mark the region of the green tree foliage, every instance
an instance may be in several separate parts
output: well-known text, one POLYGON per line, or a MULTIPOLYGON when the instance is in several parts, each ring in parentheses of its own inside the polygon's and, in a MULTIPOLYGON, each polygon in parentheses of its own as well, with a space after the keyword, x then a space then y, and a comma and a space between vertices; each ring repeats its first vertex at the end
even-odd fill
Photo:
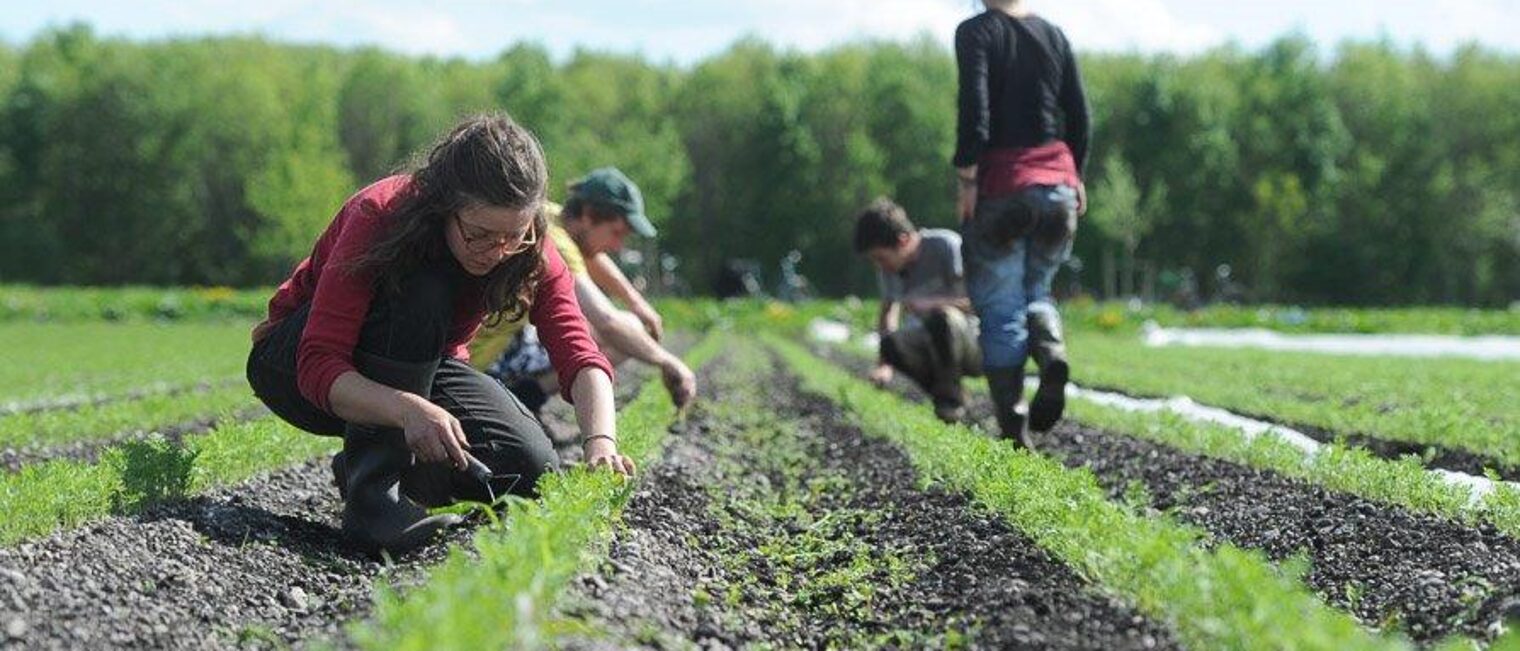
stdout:
MULTIPOLYGON (((488 62, 408 57, 379 50, 286 46, 241 37, 136 43, 96 37, 87 26, 52 30, 19 47, 0 45, 0 280, 46 283, 268 284, 306 254, 345 196, 402 166, 464 113, 505 109, 538 133, 548 152, 557 200, 566 182, 599 165, 619 165, 643 186, 650 214, 662 230, 659 248, 678 257, 689 285, 704 291, 726 259, 753 258, 775 283, 778 261, 794 248, 803 254, 802 270, 824 293, 871 292, 869 266, 849 252, 850 219, 871 197, 892 196, 923 226, 951 226, 955 83, 953 56, 930 37, 907 42, 860 42, 813 54, 783 51, 751 38, 689 68, 585 50, 557 62, 542 46, 519 43, 488 62)), ((1442 303, 1504 305, 1520 296, 1520 125, 1520 59, 1471 46, 1443 58, 1381 42, 1344 44, 1329 57, 1301 36, 1288 36, 1252 53, 1231 45, 1192 56, 1090 55, 1082 59, 1096 131, 1088 177, 1093 207, 1077 241, 1084 288, 1129 293, 1138 269, 1202 277, 1206 296, 1215 266, 1229 264, 1247 297, 1264 300, 1357 304, 1442 303), (1123 266, 1123 283, 1105 283, 1103 275, 1123 266)))

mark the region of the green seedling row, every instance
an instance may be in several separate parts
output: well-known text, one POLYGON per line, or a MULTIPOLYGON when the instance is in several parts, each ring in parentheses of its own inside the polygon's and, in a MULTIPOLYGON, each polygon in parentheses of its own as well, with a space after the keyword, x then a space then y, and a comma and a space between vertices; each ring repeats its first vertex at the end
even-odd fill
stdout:
POLYGON ((207 418, 223 419, 254 408, 260 404, 243 382, 238 381, 236 385, 199 392, 151 395, 135 400, 90 405, 72 409, 49 410, 16 414, 0 417, 0 448, 23 448, 38 449, 104 438, 127 431, 148 431, 207 418))
POLYGON ((153 387, 178 387, 242 376, 250 345, 248 324, 176 324, 172 325, 91 323, 71 324, 0 323, 0 404, 79 396, 100 397, 153 387))
MULTIPOLYGON (((1275 436, 1244 437, 1239 431, 1218 424, 1193 422, 1173 412, 1131 412, 1077 398, 1068 401, 1067 417, 1089 426, 1153 442, 1182 451, 1273 471, 1321 485, 1330 489, 1424 513, 1438 515, 1471 524, 1486 522, 1520 539, 1520 490, 1501 484, 1475 504, 1470 489, 1438 480, 1415 456, 1393 461, 1376 457, 1364 449, 1332 443, 1321 446, 1319 453, 1309 458, 1298 448, 1275 436)), ((970 391, 985 394, 986 386, 979 381, 968 381, 970 391)), ((850 347, 840 348, 850 354, 865 355, 865 351, 850 347)))
POLYGON ((1445 359, 1332 356, 1320 354, 1176 347, 1146 348, 1131 337, 1076 333, 1070 339, 1074 379, 1087 386, 1113 388, 1137 395, 1156 396, 1187 395, 1200 402, 1246 414, 1267 415, 1282 422, 1312 426, 1343 434, 1361 434, 1389 440, 1462 449, 1497 459, 1508 466, 1520 464, 1520 363, 1445 359))
POLYGON ((338 438, 312 436, 271 417, 248 422, 229 424, 177 444, 159 437, 127 442, 104 451, 98 463, 59 460, 25 467, 18 472, 0 477, 0 546, 40 536, 115 514, 131 514, 152 503, 182 498, 248 479, 256 474, 296 464, 338 450, 338 438))
POLYGON ((810 390, 834 398, 867 433, 888 439, 906 450, 923 480, 970 493, 978 502, 998 512, 1051 553, 1093 581, 1114 590, 1151 615, 1170 623, 1188 646, 1201 649, 1343 649, 1409 648, 1404 639, 1367 632, 1348 615, 1326 606, 1294 576, 1268 563, 1260 554, 1206 540, 1205 534, 1166 519, 1148 518, 1108 500, 1089 472, 1069 469, 1052 460, 1017 449, 963 426, 943 426, 928 410, 870 386, 785 340, 768 338, 810 390))
MULTIPOLYGON (((354 626, 349 633, 363 648, 402 650, 536 648, 543 644, 556 599, 567 582, 594 559, 603 556, 615 518, 631 495, 634 483, 606 472, 571 470, 542 480, 539 500, 511 499, 496 524, 484 528, 474 536, 473 550, 453 549, 446 560, 432 572, 426 584, 402 596, 381 590, 372 619, 354 626)), ((654 461, 674 413, 658 379, 646 383, 636 399, 618 413, 620 450, 642 466, 654 461)), ((710 335, 686 356, 695 369, 717 353, 718 339, 710 335)))

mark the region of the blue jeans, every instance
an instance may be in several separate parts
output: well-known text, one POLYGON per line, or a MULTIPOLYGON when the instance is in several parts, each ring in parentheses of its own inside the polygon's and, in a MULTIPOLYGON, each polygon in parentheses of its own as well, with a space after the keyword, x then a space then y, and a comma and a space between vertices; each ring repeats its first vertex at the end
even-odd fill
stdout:
POLYGON ((1070 256, 1077 217, 1077 193, 1073 187, 1061 186, 1033 186, 1011 196, 978 199, 974 219, 962 226, 962 250, 966 271, 966 286, 973 307, 981 322, 979 339, 985 369, 1023 368, 1028 352, 1027 311, 1056 310, 1051 294, 1051 284, 1058 269, 1070 256))

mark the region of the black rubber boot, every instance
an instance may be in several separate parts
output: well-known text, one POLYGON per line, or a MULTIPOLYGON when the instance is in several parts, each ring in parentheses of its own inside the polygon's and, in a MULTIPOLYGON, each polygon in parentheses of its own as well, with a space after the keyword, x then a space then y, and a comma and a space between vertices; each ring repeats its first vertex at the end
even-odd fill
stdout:
POLYGON ((347 494, 347 475, 346 464, 343 452, 340 451, 334 454, 330 462, 330 467, 334 476, 333 483, 339 491, 341 498, 346 500, 347 494))
MULTIPOLYGON (((450 514, 431 516, 401 491, 401 476, 413 465, 413 455, 406 445, 402 429, 349 424, 345 430, 341 467, 345 480, 345 503, 342 515, 343 530, 357 543, 375 553, 401 554, 428 543, 443 529, 461 522, 460 516, 450 514)), ((355 352, 355 365, 365 377, 388 386, 426 396, 430 390, 437 363, 403 363, 355 352)), ((335 474, 340 464, 335 463, 335 474)))
POLYGON ((1064 412, 1066 387, 1070 375, 1060 317, 1054 310, 1029 310, 1027 317, 1030 356, 1034 359, 1039 371, 1040 384, 1030 403, 1029 412, 1029 425, 1032 430, 1042 432, 1049 431, 1061 418, 1064 412))
POLYGON ((1027 432, 1025 415, 1018 410, 1023 391, 1024 381, 1024 372, 1021 368, 986 368, 985 372, 1001 437, 1023 448, 1032 449, 1027 432))

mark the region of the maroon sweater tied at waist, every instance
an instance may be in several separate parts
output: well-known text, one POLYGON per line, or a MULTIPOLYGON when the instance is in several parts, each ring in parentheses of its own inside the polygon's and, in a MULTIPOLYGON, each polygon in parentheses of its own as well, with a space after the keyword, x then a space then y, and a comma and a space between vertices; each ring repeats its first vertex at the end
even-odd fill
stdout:
POLYGON ((978 171, 979 181, 978 186, 979 196, 986 198, 999 198, 1015 194, 1028 187, 1040 185, 1065 185, 1076 188, 1080 181, 1072 151, 1063 140, 1055 140, 1046 144, 1027 148, 1007 148, 989 149, 980 158, 978 171))

